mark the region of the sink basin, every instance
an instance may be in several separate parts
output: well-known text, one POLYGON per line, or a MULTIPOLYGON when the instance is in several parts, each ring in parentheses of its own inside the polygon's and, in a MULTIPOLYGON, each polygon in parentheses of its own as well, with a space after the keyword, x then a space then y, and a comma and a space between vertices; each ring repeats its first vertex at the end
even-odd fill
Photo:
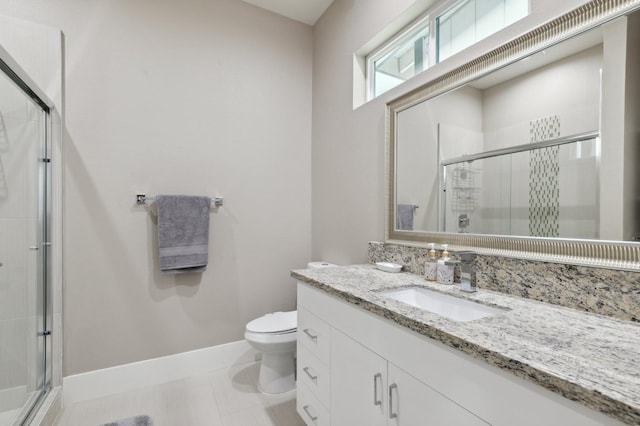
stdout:
POLYGON ((503 309, 495 308, 471 301, 433 291, 419 287, 411 287, 380 292, 380 294, 390 298, 459 322, 468 322, 505 312, 503 309))

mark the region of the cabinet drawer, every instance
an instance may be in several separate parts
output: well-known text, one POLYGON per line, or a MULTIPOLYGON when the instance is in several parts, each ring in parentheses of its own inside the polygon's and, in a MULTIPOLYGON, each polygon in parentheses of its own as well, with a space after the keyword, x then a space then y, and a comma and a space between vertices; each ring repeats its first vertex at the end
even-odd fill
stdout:
POLYGON ((327 410, 318 400, 305 384, 298 381, 297 388, 296 405, 297 411, 301 418, 303 419, 307 426, 330 426, 331 422, 329 413, 327 410))
POLYGON ((329 365, 330 347, 330 326, 325 322, 305 309, 298 305, 298 331, 297 338, 299 343, 303 345, 324 364, 329 365))
POLYGON ((308 350, 304 345, 299 345, 298 350, 297 373, 298 383, 303 382, 314 394, 325 407, 329 407, 330 397, 330 372, 328 366, 323 363, 308 350))

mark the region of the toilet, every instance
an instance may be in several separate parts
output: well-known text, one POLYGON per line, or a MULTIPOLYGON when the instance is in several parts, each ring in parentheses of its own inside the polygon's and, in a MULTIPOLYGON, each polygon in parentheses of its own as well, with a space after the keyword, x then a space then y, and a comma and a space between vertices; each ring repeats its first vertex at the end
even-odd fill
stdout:
MULTIPOLYGON (((258 389, 264 394, 281 394, 295 389, 295 360, 297 329, 297 311, 280 312, 270 313, 251 321, 246 325, 244 337, 254 348, 262 353, 262 358, 258 381, 258 389)), ((327 262, 309 262, 306 267, 315 269, 338 266, 327 262)))

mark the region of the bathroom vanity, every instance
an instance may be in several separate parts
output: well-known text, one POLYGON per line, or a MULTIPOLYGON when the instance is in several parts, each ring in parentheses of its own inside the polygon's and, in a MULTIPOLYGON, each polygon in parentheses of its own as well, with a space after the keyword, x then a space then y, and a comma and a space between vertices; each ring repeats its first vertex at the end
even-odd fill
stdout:
POLYGON ((320 270, 298 270, 291 273, 298 281, 298 319, 297 410, 308 425, 580 425, 640 424, 640 375, 638 366, 639 328, 634 323, 485 290, 472 294, 461 293, 457 286, 433 284, 411 273, 391 274, 376 270, 371 264, 320 270), (495 312, 483 318, 467 321, 453 320, 390 298, 383 292, 404 287, 420 287, 426 290, 496 308, 495 312))

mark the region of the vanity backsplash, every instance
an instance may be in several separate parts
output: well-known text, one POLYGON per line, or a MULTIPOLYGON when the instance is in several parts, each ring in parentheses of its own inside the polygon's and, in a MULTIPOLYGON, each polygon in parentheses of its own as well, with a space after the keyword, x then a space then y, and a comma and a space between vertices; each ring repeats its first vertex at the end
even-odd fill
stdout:
MULTIPOLYGON (((486 255, 478 255, 475 261, 477 285, 479 289, 486 289, 526 298, 632 321, 640 322, 640 273, 610 269, 562 264, 486 255)), ((405 271, 420 275, 424 274, 424 263, 428 256, 428 248, 407 246, 377 242, 370 242, 368 246, 368 263, 384 261, 402 264, 405 271)))

